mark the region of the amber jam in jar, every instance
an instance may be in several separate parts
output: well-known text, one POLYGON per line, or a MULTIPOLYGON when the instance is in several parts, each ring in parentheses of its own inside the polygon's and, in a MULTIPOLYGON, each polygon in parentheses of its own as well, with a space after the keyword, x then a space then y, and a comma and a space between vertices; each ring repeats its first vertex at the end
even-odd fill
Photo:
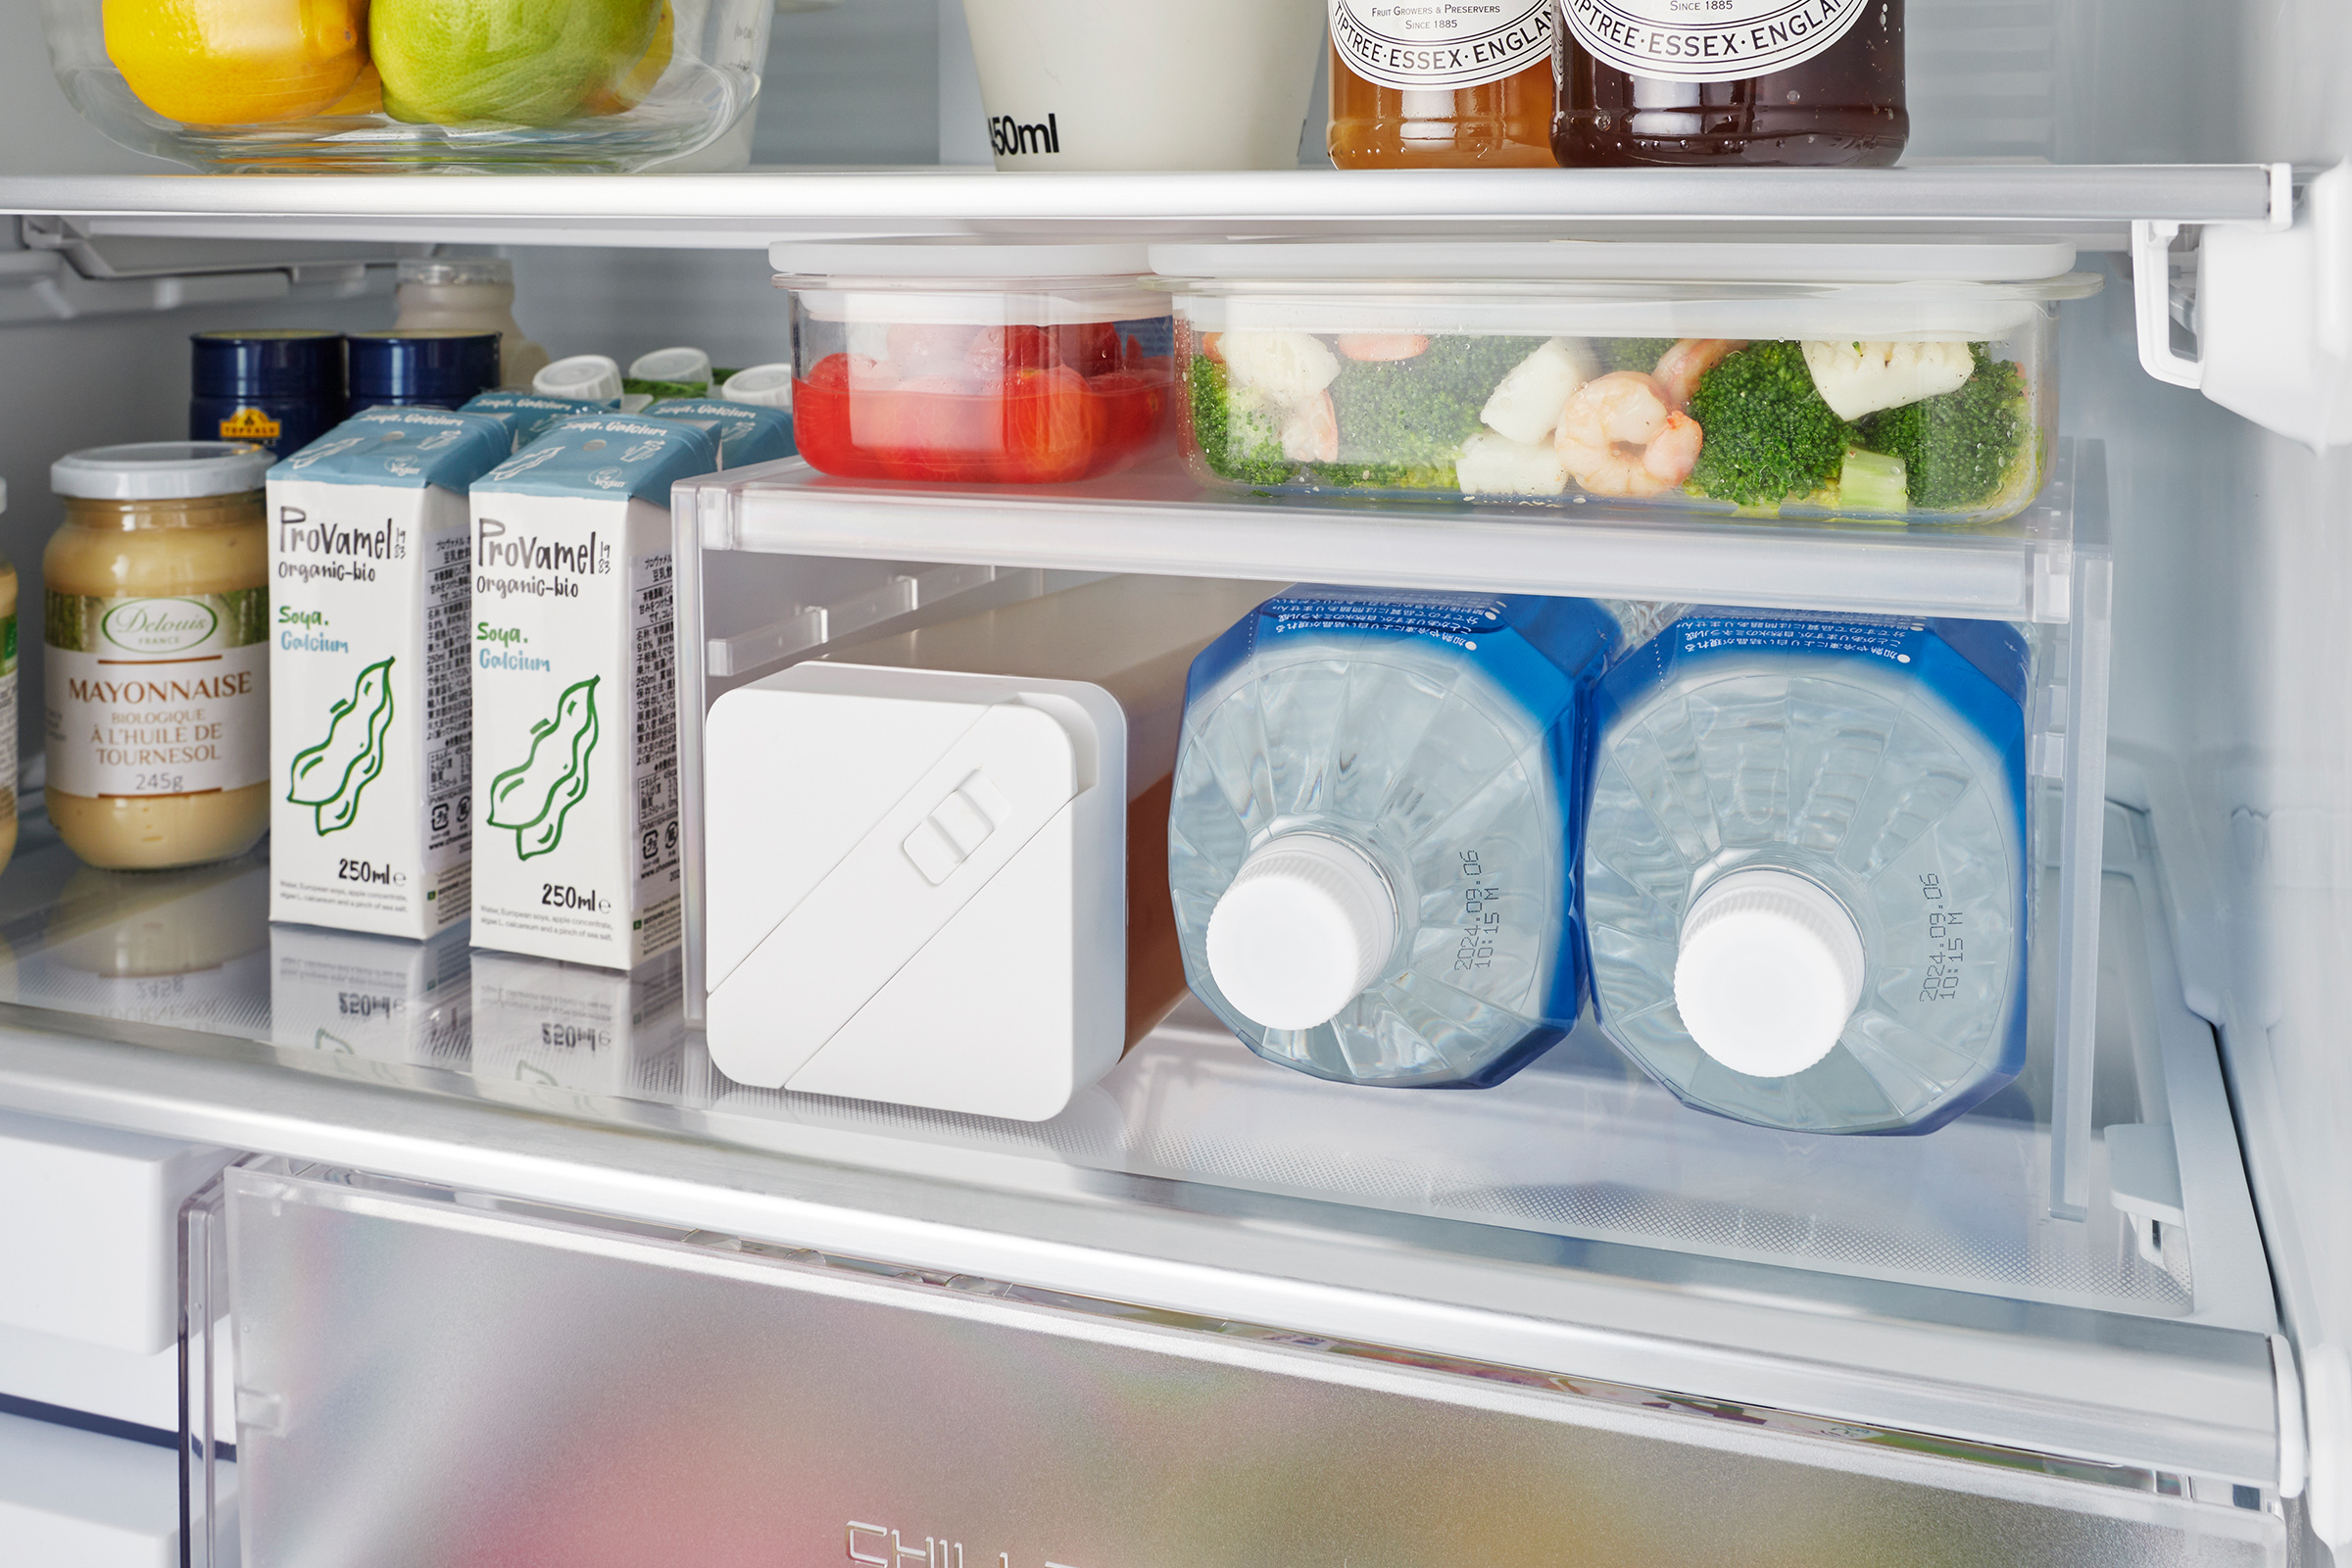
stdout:
POLYGON ((1904 82, 1904 0, 1716 0, 1693 14, 1687 0, 1565 0, 1566 24, 1559 31, 1556 53, 1557 101, 1551 146, 1562 166, 1886 167, 1897 161, 1909 136, 1904 82))
POLYGON ((1403 7, 1365 0, 1329 0, 1331 40, 1329 154, 1338 168, 1552 167, 1553 41, 1558 31, 1557 0, 1508 0, 1490 11, 1403 7))

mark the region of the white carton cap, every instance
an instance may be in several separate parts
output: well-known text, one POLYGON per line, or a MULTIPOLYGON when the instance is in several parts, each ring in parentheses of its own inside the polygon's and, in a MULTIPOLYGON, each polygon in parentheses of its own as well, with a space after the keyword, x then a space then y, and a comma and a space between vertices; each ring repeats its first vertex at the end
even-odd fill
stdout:
POLYGON ((1785 1077, 1802 1071, 1822 1059, 1837 1043, 1860 999, 1865 961, 1863 942, 1852 915, 1838 899, 1802 875, 1774 868, 1737 870, 1704 889, 1684 919, 1674 982, 1677 1005, 1688 1032, 1707 1054, 1732 1070, 1755 1077, 1785 1077))
POLYGON ((787 364, 769 364, 748 368, 727 380, 718 390, 718 395, 725 400, 790 411, 792 403, 793 368, 787 364))
POLYGON ((612 403, 623 395, 622 379, 618 363, 603 355, 581 355, 556 361, 538 371, 533 379, 532 390, 542 395, 566 397, 592 402, 612 403))
POLYGON ((83 450, 56 460, 51 468, 52 490, 60 496, 105 500, 167 500, 241 494, 262 490, 273 457, 267 449, 242 443, 216 441, 168 441, 110 446, 83 450))
POLYGON ((708 385, 711 370, 711 363, 707 353, 697 347, 681 346, 653 351, 638 358, 628 368, 628 377, 636 379, 687 383, 700 381, 708 385))
POLYGON ((1270 1029, 1306 1029, 1328 1022, 1386 970, 1397 942, 1397 903, 1385 875, 1363 854, 1337 839, 1308 831, 1279 834, 1251 852, 1212 911, 1204 942, 1209 971, 1228 1001, 1246 1016, 1270 1029))

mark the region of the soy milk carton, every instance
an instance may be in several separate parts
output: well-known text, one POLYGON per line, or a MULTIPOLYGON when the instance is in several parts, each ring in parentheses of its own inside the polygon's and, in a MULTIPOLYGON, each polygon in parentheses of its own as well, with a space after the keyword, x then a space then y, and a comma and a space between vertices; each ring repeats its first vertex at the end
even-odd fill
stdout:
POLYGON ((646 416, 678 418, 710 427, 718 440, 721 468, 733 469, 791 457, 796 453, 791 416, 780 409, 720 399, 672 398, 652 403, 645 411, 646 416))
POLYGON ((499 389, 478 394, 462 406, 461 412, 479 414, 500 419, 512 431, 512 450, 519 451, 560 422, 568 418, 607 412, 605 405, 572 398, 514 389, 499 389))
POLYGON ((669 494, 673 481, 713 471, 719 459, 713 435, 697 424, 641 416, 604 415, 566 420, 474 483, 472 500, 475 881, 475 946, 612 968, 633 968, 679 943, 681 914, 669 494))
POLYGON ((270 918, 410 939, 425 939, 466 917, 468 908, 470 711, 467 487, 509 453, 508 426, 483 416, 432 409, 382 407, 363 412, 270 470, 269 479, 272 789, 270 918))

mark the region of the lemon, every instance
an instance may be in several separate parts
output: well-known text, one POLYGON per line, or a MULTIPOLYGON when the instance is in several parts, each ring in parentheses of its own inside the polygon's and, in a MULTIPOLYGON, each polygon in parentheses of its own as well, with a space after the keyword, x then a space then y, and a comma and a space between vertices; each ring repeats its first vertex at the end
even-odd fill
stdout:
POLYGON ((381 75, 386 110, 401 121, 447 123, 481 120, 549 126, 583 113, 590 100, 613 92, 653 45, 664 0, 374 0, 368 17, 371 56, 381 75))
POLYGON ((608 115, 625 112, 642 102, 668 67, 673 55, 675 20, 671 0, 662 0, 654 37, 645 54, 625 75, 611 88, 594 93, 583 105, 583 112, 592 115, 608 115))
POLYGON ((163 117, 185 123, 225 124, 285 122, 316 115, 345 96, 366 67, 365 18, 368 0, 103 0, 102 23, 106 51, 138 100, 163 117))
POLYGON ((370 63, 359 74, 343 95, 321 112, 329 116, 355 116, 382 113, 382 96, 380 78, 370 63))

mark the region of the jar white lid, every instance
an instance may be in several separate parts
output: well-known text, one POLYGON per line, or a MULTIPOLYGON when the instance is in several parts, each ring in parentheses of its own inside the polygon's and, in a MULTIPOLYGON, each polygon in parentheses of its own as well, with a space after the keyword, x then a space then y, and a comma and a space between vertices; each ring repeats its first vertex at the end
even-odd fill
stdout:
POLYGON ((168 500, 242 494, 262 490, 274 456, 263 447, 220 441, 167 441, 107 446, 73 453, 54 462, 51 470, 52 491, 60 496, 106 500, 168 500))
POLYGON ((439 257, 426 259, 402 259, 397 266, 397 282, 430 285, 461 285, 513 284, 513 264, 504 258, 488 257, 439 257))
POLYGON ((819 242, 781 241, 770 245, 770 265, 778 274, 799 279, 905 280, 931 283, 954 278, 1012 285, 1026 279, 1099 278, 1127 281, 1151 270, 1148 248, 1140 243, 993 244, 966 240, 898 239, 819 242))
POLYGON ((1427 280, 1434 283, 1495 280, 1604 280, 1656 283, 1701 281, 1851 283, 2031 282, 2057 278, 2075 265, 2076 245, 2060 238, 1959 239, 1858 237, 1850 242, 1747 237, 1735 241, 1691 239, 1360 242, 1281 240, 1156 244, 1149 247, 1150 270, 1163 277, 1188 280, 1427 280))

